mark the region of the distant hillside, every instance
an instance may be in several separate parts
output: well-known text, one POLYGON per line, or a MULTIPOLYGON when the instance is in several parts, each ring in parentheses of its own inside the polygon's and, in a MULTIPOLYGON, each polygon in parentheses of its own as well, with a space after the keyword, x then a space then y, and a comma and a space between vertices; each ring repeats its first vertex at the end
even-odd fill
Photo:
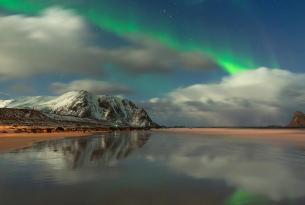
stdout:
POLYGON ((291 121, 288 126, 289 127, 305 127, 305 114, 301 112, 295 112, 291 121))

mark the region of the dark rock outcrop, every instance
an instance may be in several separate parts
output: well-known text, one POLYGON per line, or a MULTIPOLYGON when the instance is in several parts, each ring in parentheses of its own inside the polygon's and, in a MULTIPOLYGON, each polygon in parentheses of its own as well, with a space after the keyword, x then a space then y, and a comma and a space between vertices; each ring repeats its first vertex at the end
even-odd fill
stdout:
POLYGON ((289 127, 305 127, 305 114, 301 112, 297 111, 299 112, 295 112, 291 121, 288 126, 289 127))
POLYGON ((53 122, 54 120, 50 118, 46 115, 43 113, 39 111, 26 109, 20 109, 4 108, 0 108, 0 123, 4 124, 8 124, 12 123, 16 124, 35 123, 35 124, 40 123, 49 122, 53 122))

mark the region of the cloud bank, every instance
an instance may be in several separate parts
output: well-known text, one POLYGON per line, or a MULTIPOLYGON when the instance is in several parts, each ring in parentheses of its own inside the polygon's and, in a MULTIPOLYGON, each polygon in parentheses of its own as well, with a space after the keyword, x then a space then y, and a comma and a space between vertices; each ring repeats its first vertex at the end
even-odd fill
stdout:
POLYGON ((100 95, 124 95, 131 94, 132 92, 129 88, 123 85, 121 85, 104 81, 92 80, 88 79, 85 79, 81 80, 77 80, 66 83, 55 82, 50 85, 50 89, 53 93, 58 94, 62 94, 71 91, 80 90, 84 90, 100 95))
POLYGON ((198 52, 183 52, 175 50, 165 47, 157 42, 140 35, 137 35, 132 37, 126 36, 125 38, 132 43, 132 46, 122 47, 110 50, 104 51, 104 56, 108 56, 105 58, 111 61, 108 62, 114 64, 122 68, 126 69, 131 72, 141 73, 146 72, 167 72, 171 70, 176 68, 180 68, 190 70, 211 69, 219 67, 212 59, 198 52))
POLYGON ((172 70, 178 66, 182 68, 191 69, 205 69, 211 67, 215 67, 215 63, 208 57, 196 52, 182 52, 170 49, 152 42, 148 39, 140 38, 133 39, 128 36, 121 36, 121 38, 129 42, 129 44, 110 48, 99 44, 83 19, 71 11, 58 8, 50 8, 38 16, 28 16, 18 15, 0 16, 0 78, 5 79, 29 77, 29 76, 43 74, 66 74, 71 72, 88 76, 100 73, 105 65, 111 64, 125 70, 138 73, 155 72, 162 72, 172 70))
POLYGON ((4 16, 0 17, 0 70, 0 74, 1 78, 11 78, 32 76, 36 74, 59 73, 68 73, 72 71, 80 73, 98 72, 102 61, 99 56, 97 51, 88 45, 88 32, 85 23, 82 19, 71 12, 57 8, 53 8, 46 11, 39 16, 35 17, 30 17, 19 15, 4 16))
POLYGON ((305 106, 305 89, 304 91, 305 74, 299 74, 279 69, 258 68, 258 69, 239 73, 233 76, 225 77, 218 83, 204 84, 197 84, 183 88, 179 88, 169 93, 163 98, 156 98, 149 101, 144 105, 150 112, 155 120, 168 125, 174 125, 181 124, 189 126, 262 126, 278 124, 281 125, 286 125, 291 117, 292 113, 297 110, 304 110, 305 106))

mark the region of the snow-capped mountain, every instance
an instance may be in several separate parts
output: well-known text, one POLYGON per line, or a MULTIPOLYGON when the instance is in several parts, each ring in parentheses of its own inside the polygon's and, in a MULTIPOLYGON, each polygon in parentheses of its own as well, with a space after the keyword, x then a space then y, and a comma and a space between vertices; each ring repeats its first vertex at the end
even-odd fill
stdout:
POLYGON ((43 112, 52 117, 65 116, 65 117, 69 116, 79 118, 110 122, 112 125, 117 126, 144 127, 155 127, 158 125, 153 122, 144 109, 138 107, 131 101, 117 97, 109 96, 102 96, 94 95, 86 91, 72 91, 57 97, 49 96, 23 97, 15 99, 0 100, 0 108, 20 108, 38 110, 43 112))

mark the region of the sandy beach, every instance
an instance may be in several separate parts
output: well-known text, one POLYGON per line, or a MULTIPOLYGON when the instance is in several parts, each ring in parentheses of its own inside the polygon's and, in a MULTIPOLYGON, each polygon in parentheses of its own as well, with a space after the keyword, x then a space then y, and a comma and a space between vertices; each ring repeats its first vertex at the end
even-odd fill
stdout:
POLYGON ((0 153, 7 152, 14 150, 24 148, 33 145, 33 143, 38 142, 44 141, 51 140, 63 139, 69 137, 84 137, 89 136, 95 134, 92 132, 63 132, 59 133, 1 133, 0 136, 0 153))
POLYGON ((305 142, 305 129, 272 129, 256 128, 258 129, 252 128, 170 128, 166 129, 155 129, 155 131, 160 132, 172 132, 177 133, 184 134, 208 135, 213 135, 237 137, 244 137, 249 138, 247 137, 258 138, 265 138, 277 140, 285 140, 301 142, 305 142))
MULTIPOLYGON (((235 137, 250 138, 258 138, 278 141, 291 141, 296 142, 305 143, 305 129, 265 129, 243 128, 168 128, 166 129, 153 129, 153 131, 158 132, 168 132, 180 134, 190 134, 206 136, 206 135, 235 137)), ((73 132, 44 133, 0 133, 0 153, 6 152, 30 146, 34 143, 48 140, 52 140, 63 139, 69 137, 84 137, 92 135, 97 132, 90 131, 86 132, 79 131, 73 132)))

